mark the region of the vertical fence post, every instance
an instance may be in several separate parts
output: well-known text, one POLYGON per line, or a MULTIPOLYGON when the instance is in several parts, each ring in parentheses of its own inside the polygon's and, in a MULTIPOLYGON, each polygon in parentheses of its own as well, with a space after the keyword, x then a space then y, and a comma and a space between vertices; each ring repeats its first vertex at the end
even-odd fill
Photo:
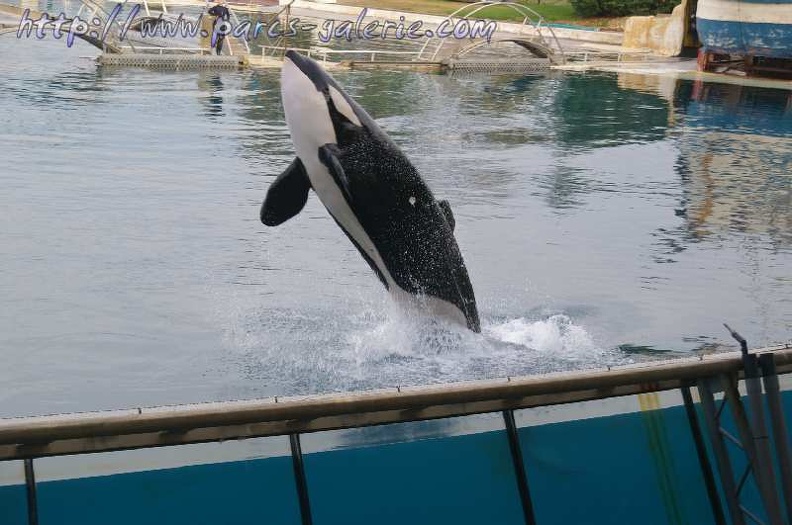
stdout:
POLYGON ((28 525, 38 525, 38 517, 37 500, 35 474, 34 470, 33 459, 24 459, 24 467, 26 486, 27 505, 28 515, 28 525))
POLYGON ((750 408, 749 414, 740 403, 740 394, 735 383, 730 382, 725 385, 725 393, 732 399, 732 412, 744 447, 751 463, 755 480, 770 523, 774 525, 783 525, 784 521, 782 515, 773 466, 773 460, 770 445, 770 440, 764 416, 764 400, 757 356, 747 352, 747 346, 743 343, 743 363, 747 395, 750 408))
POLYGON ((792 524, 792 456, 789 445, 789 435, 784 415, 779 383, 775 365, 775 356, 771 353, 759 356, 759 363, 762 370, 764 387, 767 395, 767 405, 769 410, 772 427, 776 453, 780 471, 783 499, 786 509, 787 522, 792 524))
POLYGON ((303 461, 301 448, 299 434, 289 434, 290 443, 293 467, 298 495, 302 525, 312 525, 312 518, 308 490, 303 461))
POLYGON ((705 378, 698 381, 698 389, 702 407, 705 417, 705 422, 713 452, 717 462, 720 479, 732 523, 736 525, 746 525, 739 500, 738 488, 734 480, 734 473, 729 456, 722 437, 719 422, 720 412, 716 407, 713 390, 709 382, 715 378, 705 378))
POLYGON ((706 447, 693 400, 690 389, 690 385, 686 384, 681 389, 687 416, 691 430, 708 497, 713 514, 714 521, 718 525, 726 525, 725 517, 718 492, 711 464, 708 457, 706 447))
POLYGON ((513 412, 512 410, 506 410, 502 413, 506 428, 510 450, 523 512, 524 520, 526 525, 536 525, 535 517, 529 490, 527 476, 525 471, 524 462, 513 412))

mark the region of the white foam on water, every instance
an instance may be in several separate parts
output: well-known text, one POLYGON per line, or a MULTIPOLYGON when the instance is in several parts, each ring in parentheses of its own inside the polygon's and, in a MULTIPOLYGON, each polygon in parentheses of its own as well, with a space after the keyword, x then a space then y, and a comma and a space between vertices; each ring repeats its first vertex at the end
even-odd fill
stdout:
POLYGON ((564 314, 556 314, 544 319, 533 321, 523 318, 517 318, 485 327, 485 332, 490 336, 502 342, 523 346, 532 351, 549 354, 561 358, 576 360, 584 360, 605 352, 597 345, 589 334, 582 326, 576 325, 570 317, 564 314))
POLYGON ((441 383, 601 367, 626 362, 624 354, 598 344, 582 323, 566 313, 548 313, 492 319, 484 315, 482 334, 474 333, 459 325, 427 317, 415 311, 401 308, 391 301, 368 298, 354 304, 337 305, 331 310, 241 310, 228 326, 226 343, 243 376, 242 380, 251 387, 242 394, 271 395, 295 395, 441 383))

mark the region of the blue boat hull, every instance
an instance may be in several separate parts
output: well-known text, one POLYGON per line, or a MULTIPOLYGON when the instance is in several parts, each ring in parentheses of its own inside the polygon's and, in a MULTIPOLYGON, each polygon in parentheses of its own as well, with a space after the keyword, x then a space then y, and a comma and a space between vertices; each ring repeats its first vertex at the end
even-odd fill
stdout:
POLYGON ((697 30, 705 52, 749 56, 757 56, 787 59, 792 57, 792 3, 750 2, 739 0, 700 0, 697 11, 697 30))

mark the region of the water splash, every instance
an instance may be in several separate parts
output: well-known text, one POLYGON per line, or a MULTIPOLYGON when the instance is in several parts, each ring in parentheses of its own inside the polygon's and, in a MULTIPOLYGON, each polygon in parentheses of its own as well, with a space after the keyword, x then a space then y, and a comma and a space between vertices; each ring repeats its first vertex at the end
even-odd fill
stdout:
POLYGON ((506 343, 523 346, 528 350, 570 360, 584 360, 603 351, 596 344, 590 335, 582 326, 576 325, 570 317, 564 314, 555 314, 547 318, 533 321, 523 318, 514 319, 485 327, 486 333, 497 340, 506 343))
POLYGON ((584 327, 567 314, 557 313, 535 317, 514 317, 503 319, 483 319, 483 331, 479 335, 462 327, 407 312, 388 302, 355 311, 260 311, 239 319, 228 335, 227 342, 246 380, 257 384, 256 395, 297 395, 443 383, 598 367, 625 362, 626 356, 617 350, 600 346, 584 327))

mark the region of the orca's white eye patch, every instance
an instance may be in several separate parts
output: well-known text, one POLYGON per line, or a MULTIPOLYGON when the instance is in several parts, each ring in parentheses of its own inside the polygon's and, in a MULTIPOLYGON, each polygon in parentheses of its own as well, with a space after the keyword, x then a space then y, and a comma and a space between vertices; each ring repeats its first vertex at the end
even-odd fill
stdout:
POLYGON ((331 98, 336 109, 340 113, 348 120, 357 126, 361 126, 361 123, 354 111, 348 102, 338 90, 332 86, 328 86, 328 90, 331 98))

